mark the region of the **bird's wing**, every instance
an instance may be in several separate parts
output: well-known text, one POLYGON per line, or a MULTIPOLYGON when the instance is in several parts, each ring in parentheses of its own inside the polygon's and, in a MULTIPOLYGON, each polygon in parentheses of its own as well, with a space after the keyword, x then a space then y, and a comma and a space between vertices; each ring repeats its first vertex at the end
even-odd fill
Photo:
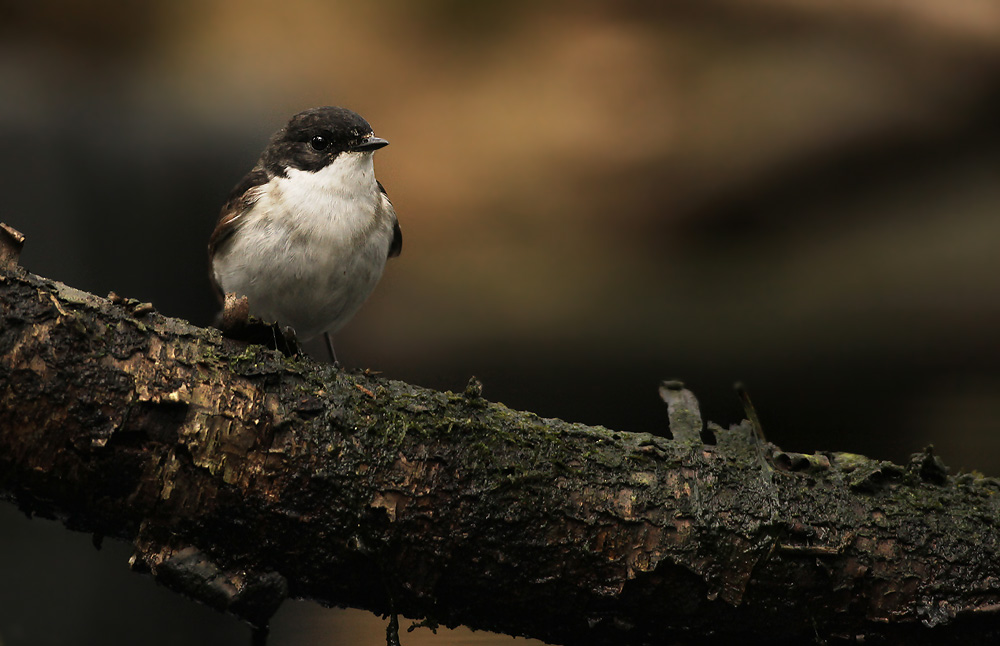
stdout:
POLYGON ((385 189, 381 182, 377 181, 378 187, 381 193, 382 201, 382 205, 388 212, 391 216, 393 223, 393 238, 388 251, 387 258, 395 257, 400 255, 402 247, 402 233, 394 209, 385 189))
POLYGON ((259 188, 270 180, 270 175, 263 168, 255 167, 234 187, 222 209, 216 226, 209 237, 208 250, 210 269, 210 279, 214 289, 220 298, 224 297, 221 288, 217 283, 211 267, 212 261, 217 252, 224 248, 233 234, 242 223, 244 215, 250 210, 259 199, 261 195, 259 188))

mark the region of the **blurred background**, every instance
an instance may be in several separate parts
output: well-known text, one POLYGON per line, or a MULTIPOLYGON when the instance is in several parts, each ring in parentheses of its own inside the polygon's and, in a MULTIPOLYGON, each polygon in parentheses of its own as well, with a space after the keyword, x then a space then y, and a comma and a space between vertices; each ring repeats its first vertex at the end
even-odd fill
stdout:
MULTIPOLYGON (((28 236, 21 262, 31 271, 101 295, 111 291, 154 303, 160 312, 207 325, 217 307, 206 277, 206 240, 228 191, 253 164, 271 133, 298 110, 331 103, 360 112, 392 145, 376 154, 376 169, 399 214, 406 244, 366 306, 336 338, 341 363, 432 388, 458 390, 475 374, 491 399, 549 416, 630 431, 665 432, 666 408, 656 396, 660 379, 682 378, 699 397, 705 417, 727 426, 743 416, 732 382, 746 382, 769 439, 792 451, 841 450, 899 462, 932 442, 952 469, 1000 475, 1000 76, 1000 5, 990 0, 814 0, 662 2, 390 0, 376 2, 189 0, 138 3, 64 0, 4 4, 0 10, 0 218, 28 236)), ((0 516, 0 644, 246 644, 250 631, 239 622, 184 600, 127 571, 128 546, 108 541, 103 551, 51 521, 28 521, 4 503, 0 516)), ((275 619, 271 644, 384 644, 384 622, 370 614, 289 602, 275 619)), ((510 637, 424 629, 403 637, 405 645, 510 643, 510 637)))

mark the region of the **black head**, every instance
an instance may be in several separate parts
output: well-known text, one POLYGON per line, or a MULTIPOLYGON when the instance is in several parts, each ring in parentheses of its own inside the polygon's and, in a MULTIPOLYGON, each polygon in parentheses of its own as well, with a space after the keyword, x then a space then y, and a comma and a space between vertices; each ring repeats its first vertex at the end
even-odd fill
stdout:
POLYGON ((374 136, 371 126, 358 114, 344 108, 330 106, 309 109, 293 116, 287 125, 273 135, 267 148, 262 155, 259 164, 275 175, 284 175, 284 169, 289 167, 301 170, 316 171, 326 166, 341 153, 369 151, 375 150, 389 144, 385 140, 374 136))

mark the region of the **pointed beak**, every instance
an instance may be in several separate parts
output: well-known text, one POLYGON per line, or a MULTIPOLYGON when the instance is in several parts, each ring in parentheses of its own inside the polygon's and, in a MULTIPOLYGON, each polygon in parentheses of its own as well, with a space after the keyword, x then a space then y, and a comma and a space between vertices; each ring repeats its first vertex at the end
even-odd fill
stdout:
POLYGON ((389 145, 388 141, 372 134, 370 134, 351 146, 350 150, 354 152, 373 151, 389 145))

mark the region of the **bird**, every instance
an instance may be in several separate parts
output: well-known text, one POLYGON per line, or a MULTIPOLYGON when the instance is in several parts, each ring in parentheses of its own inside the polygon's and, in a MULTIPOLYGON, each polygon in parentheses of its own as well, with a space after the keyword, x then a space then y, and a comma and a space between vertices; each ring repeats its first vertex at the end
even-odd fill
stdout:
POLYGON ((273 134, 256 164, 231 191, 208 242, 210 277, 217 294, 223 302, 227 293, 246 298, 250 315, 291 328, 298 339, 307 340, 323 334, 332 362, 337 363, 331 335, 341 329, 356 313, 374 289, 389 258, 400 255, 403 238, 396 214, 383 186, 375 177, 373 153, 388 145, 359 114, 343 107, 325 106, 308 109, 292 116, 286 125, 273 134))

